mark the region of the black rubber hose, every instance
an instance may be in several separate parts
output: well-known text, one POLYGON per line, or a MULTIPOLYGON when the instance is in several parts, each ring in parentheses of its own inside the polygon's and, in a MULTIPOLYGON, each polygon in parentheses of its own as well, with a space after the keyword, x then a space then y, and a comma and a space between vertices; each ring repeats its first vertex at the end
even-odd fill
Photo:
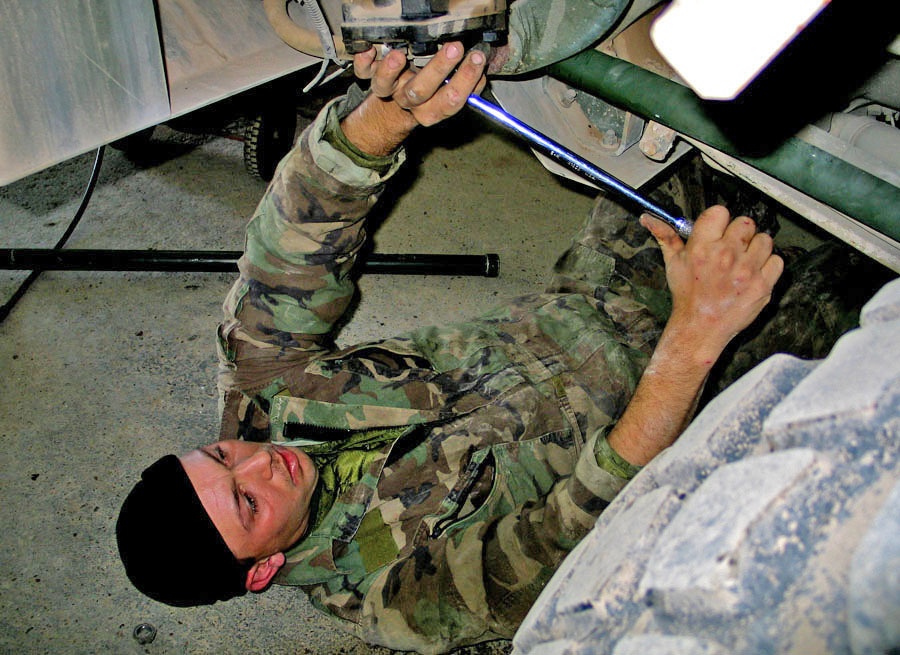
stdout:
MULTIPOLYGON (((89 180, 84 192, 79 206, 73 218, 65 231, 54 247, 52 251, 60 251, 72 234, 83 216, 92 195, 97 182, 102 164, 105 146, 101 146, 97 149, 89 180)), ((15 270, 27 270, 31 269, 31 273, 23 281, 5 304, 0 307, 0 323, 2 323, 38 277, 44 269, 40 267, 28 267, 15 270)))

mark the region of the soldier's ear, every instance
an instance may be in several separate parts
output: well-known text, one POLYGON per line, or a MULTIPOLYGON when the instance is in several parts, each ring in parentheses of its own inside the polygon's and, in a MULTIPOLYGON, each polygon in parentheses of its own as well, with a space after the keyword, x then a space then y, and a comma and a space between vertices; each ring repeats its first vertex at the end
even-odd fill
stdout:
POLYGON ((276 573, 284 566, 286 559, 284 553, 279 552, 262 559, 256 562, 247 573, 246 584, 247 590, 255 592, 263 591, 271 582, 276 573))

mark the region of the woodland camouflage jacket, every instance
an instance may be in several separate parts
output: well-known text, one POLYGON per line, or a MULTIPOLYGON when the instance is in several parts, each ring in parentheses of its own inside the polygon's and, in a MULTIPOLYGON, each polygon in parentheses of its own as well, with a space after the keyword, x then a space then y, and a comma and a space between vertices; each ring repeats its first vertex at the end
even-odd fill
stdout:
MULTIPOLYGON (((221 438, 269 439, 304 446, 322 466, 341 457, 359 468, 352 484, 341 486, 333 507, 293 550, 276 582, 302 586, 316 606, 339 618, 364 640, 402 650, 434 652, 512 634, 562 559, 586 533, 626 480, 615 474, 604 435, 628 402, 647 359, 648 347, 631 339, 627 327, 631 304, 574 293, 542 293, 518 299, 475 321, 439 328, 424 328, 396 338, 338 350, 332 346, 332 330, 355 292, 350 270, 365 239, 365 218, 404 155, 360 166, 333 144, 335 127, 352 102, 345 99, 326 108, 282 164, 248 227, 246 251, 240 262, 240 276, 225 302, 225 319, 219 329, 220 386, 225 398, 221 438)), ((598 274, 608 274, 612 264, 599 257, 598 274)))

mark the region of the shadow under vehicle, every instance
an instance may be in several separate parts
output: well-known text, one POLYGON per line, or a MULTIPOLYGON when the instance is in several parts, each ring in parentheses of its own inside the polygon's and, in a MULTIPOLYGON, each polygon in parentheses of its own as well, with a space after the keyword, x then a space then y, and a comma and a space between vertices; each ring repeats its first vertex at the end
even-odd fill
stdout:
MULTIPOLYGON (((8 100, 0 118, 0 186, 106 143, 135 148, 156 124, 186 117, 200 109, 254 92, 242 131, 248 170, 265 178, 294 138, 293 112, 303 99, 276 86, 300 72, 306 90, 340 73, 353 53, 373 45, 405 49, 412 60, 429 57, 449 38, 490 49, 494 71, 489 91, 505 110, 632 187, 641 188, 689 153, 700 153, 709 167, 741 180, 795 215, 897 272, 900 268, 900 113, 900 47, 894 22, 880 19, 878 4, 809 0, 784 7, 736 2, 716 11, 719 3, 610 0, 579 2, 556 0, 325 0, 321 1, 225 0, 212 5, 194 0, 166 0, 120 3, 109 0, 79 0, 74 5, 45 7, 23 2, 6 3, 0 10, 4 70, 0 72, 0 90, 8 100)), ((554 172, 576 178, 542 155, 537 156, 554 172)))

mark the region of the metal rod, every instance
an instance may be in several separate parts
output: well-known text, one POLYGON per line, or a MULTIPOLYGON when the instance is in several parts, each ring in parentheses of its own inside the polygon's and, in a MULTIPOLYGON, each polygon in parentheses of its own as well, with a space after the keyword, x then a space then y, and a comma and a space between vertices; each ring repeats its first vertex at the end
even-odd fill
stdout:
POLYGON ((605 172, 550 138, 521 121, 499 107, 472 93, 467 100, 468 105, 522 137, 539 150, 569 170, 602 187, 613 191, 638 205, 649 213, 659 218, 676 230, 681 237, 686 239, 690 235, 693 225, 691 221, 683 217, 674 216, 645 196, 624 182, 605 172))
MULTIPOLYGON (((182 251, 146 250, 39 249, 14 248, 0 250, 0 270, 76 270, 192 272, 237 272, 237 261, 243 252, 238 251, 182 251)), ((387 254, 371 253, 362 261, 362 270, 367 273, 476 276, 497 277, 499 273, 499 256, 493 253, 480 255, 408 254, 387 254)))

